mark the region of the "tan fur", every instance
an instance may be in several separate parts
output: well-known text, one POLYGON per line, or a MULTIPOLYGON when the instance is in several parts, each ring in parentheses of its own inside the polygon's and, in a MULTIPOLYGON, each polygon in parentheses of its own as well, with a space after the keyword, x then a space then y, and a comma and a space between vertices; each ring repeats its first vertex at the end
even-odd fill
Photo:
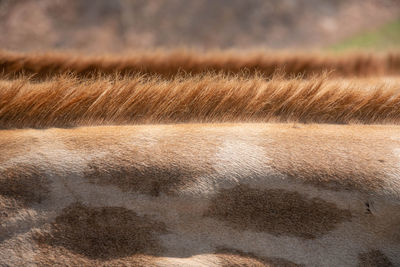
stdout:
POLYGON ((249 253, 245 253, 238 251, 227 249, 218 249, 217 254, 216 252, 217 257, 221 260, 221 266, 225 267, 232 266, 238 267, 241 266, 256 266, 260 267, 264 266, 269 267, 297 267, 301 266, 285 260, 277 258, 268 258, 270 259, 265 258, 261 259, 249 253))
MULTIPOLYGON (((44 265, 151 265, 222 266, 237 261, 244 265, 256 265, 355 266, 374 257, 396 265, 400 264, 400 126, 326 125, 251 124, 184 124, 177 125, 116 126, 37 130, 0 130, 0 141, 4 137, 11 143, 19 143, 15 148, 0 146, 0 155, 11 155, 0 159, 0 176, 3 180, 14 167, 16 190, 25 190, 29 205, 14 207, 17 211, 4 218, 0 227, 0 263, 7 265, 35 264, 44 265), (39 200, 34 197, 37 190, 32 184, 40 184, 42 179, 48 181, 47 192, 39 200), (378 249, 383 256, 373 256, 364 254, 378 249), (29 163, 41 172, 38 177, 30 168, 26 168, 29 163)), ((0 191, 1 197, 19 201, 19 196, 11 184, 0 191)))
MULTIPOLYGON (((106 185, 112 184, 117 186, 124 191, 129 191, 134 190, 146 194, 157 196, 161 193, 168 194, 173 194, 178 191, 183 187, 190 187, 191 183, 196 181, 197 177, 212 174, 213 170, 212 161, 209 157, 210 154, 216 154, 215 146, 221 140, 211 136, 207 140, 199 136, 190 136, 188 140, 184 141, 186 137, 175 139, 167 135, 164 137, 162 132, 158 133, 157 145, 154 145, 153 141, 146 138, 147 134, 138 131, 137 135, 143 138, 140 143, 140 147, 130 146, 128 144, 125 150, 118 153, 108 153, 113 150, 119 150, 120 145, 115 143, 115 136, 113 131, 108 131, 107 128, 102 128, 106 131, 95 132, 90 128, 85 128, 87 129, 74 135, 68 136, 63 142, 68 149, 85 153, 88 151, 96 151, 88 162, 86 168, 83 173, 85 178, 90 182, 95 184, 106 185), (202 150, 186 146, 187 142, 193 142, 202 147, 202 150), (93 137, 105 145, 99 147, 97 142, 93 144, 93 137), (198 157, 190 158, 195 155, 198 157)), ((121 132, 117 134, 122 138, 126 134, 121 132)), ((198 132, 198 128, 193 128, 192 133, 198 132)))
POLYGON ((359 53, 336 54, 301 52, 281 53, 274 51, 220 51, 206 52, 178 50, 172 51, 151 51, 133 52, 129 55, 121 55, 85 56, 78 54, 64 53, 25 54, 6 52, 0 52, 0 67, 3 71, 2 75, 14 76, 22 73, 32 75, 41 79, 57 74, 66 73, 74 73, 80 76, 90 76, 97 73, 106 74, 113 74, 117 72, 124 74, 141 73, 155 74, 170 77, 182 72, 193 74, 209 71, 232 73, 243 73, 252 74, 258 72, 268 76, 273 74, 278 70, 284 70, 288 76, 305 75, 311 75, 328 71, 332 71, 338 76, 377 75, 399 74, 400 66, 400 60, 398 52, 381 54, 359 53))
POLYGON ((274 156, 270 161, 271 167, 280 173, 284 173, 288 177, 303 178, 305 182, 315 186, 324 187, 334 190, 375 190, 383 187, 382 180, 376 178, 381 176, 384 172, 399 163, 397 157, 388 157, 387 153, 393 149, 391 144, 389 145, 386 138, 377 138, 376 134, 371 132, 369 126, 356 128, 355 132, 349 131, 353 127, 333 127, 311 126, 305 127, 301 125, 295 126, 293 130, 289 130, 287 125, 276 126, 273 133, 267 133, 265 137, 271 140, 262 146, 274 156))
POLYGON ((295 122, 384 124, 400 122, 400 79, 373 79, 369 80, 359 79, 330 79, 326 76, 305 80, 293 79, 287 80, 277 77, 267 81, 261 77, 244 78, 215 75, 205 75, 196 77, 177 78, 169 81, 153 78, 136 77, 129 79, 113 79, 101 78, 97 80, 82 81, 72 77, 60 77, 51 81, 37 84, 25 79, 9 82, 0 83, 0 128, 28 128, 67 127, 91 125, 104 125, 150 123, 215 122, 295 122))

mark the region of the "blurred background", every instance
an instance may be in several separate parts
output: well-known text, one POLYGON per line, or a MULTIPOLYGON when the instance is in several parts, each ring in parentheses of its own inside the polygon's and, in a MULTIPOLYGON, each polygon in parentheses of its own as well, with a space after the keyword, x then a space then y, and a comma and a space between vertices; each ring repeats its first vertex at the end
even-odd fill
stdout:
POLYGON ((225 49, 229 48, 266 49, 320 49, 338 51, 350 49, 400 49, 400 0, 191 0, 16 0, 0 0, 0 49, 19 51, 75 50, 87 53, 110 52, 121 52, 127 50, 161 48, 177 48, 186 47, 200 49, 225 49))

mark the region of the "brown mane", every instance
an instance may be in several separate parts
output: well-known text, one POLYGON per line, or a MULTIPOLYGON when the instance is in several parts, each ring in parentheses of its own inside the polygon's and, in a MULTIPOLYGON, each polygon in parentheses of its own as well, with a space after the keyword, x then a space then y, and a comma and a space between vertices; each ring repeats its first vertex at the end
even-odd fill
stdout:
POLYGON ((82 80, 69 76, 58 77, 42 83, 35 83, 26 78, 13 81, 4 81, 0 83, 0 128, 25 128, 68 127, 90 125, 153 123, 210 122, 292 122, 315 123, 350 123, 373 124, 400 123, 400 81, 395 78, 391 80, 377 79, 329 79, 326 75, 309 79, 285 79, 278 77, 267 80, 259 76, 249 78, 218 75, 202 75, 169 80, 153 77, 136 76, 129 78, 112 78, 102 77, 91 80, 82 80))
POLYGON ((111 75, 117 72, 125 75, 138 73, 147 74, 157 74, 166 77, 174 76, 179 73, 199 74, 207 71, 227 73, 245 73, 249 74, 260 73, 265 76, 271 76, 278 70, 283 70, 288 77, 300 75, 308 76, 331 70, 335 76, 358 76, 400 74, 400 54, 396 52, 378 54, 353 52, 341 54, 295 52, 249 51, 223 51, 205 52, 181 50, 171 50, 173 51, 138 52, 122 55, 85 56, 75 53, 57 53, 27 54, 7 52, 0 52, 0 71, 4 77, 13 77, 21 74, 34 75, 37 79, 42 79, 56 75, 68 73, 72 73, 80 77, 90 76, 95 73, 111 75))

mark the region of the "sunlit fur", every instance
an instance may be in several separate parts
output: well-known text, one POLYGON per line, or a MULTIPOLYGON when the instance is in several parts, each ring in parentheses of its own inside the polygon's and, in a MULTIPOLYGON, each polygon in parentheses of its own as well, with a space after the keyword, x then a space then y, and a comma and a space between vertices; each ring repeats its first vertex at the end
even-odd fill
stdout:
POLYGON ((159 78, 137 76, 130 78, 101 78, 85 81, 69 76, 62 76, 46 82, 36 83, 24 78, 13 81, 4 81, 0 83, 0 128, 28 128, 65 127, 91 125, 154 123, 211 122, 286 122, 325 123, 398 124, 400 120, 400 80, 396 78, 344 79, 331 79, 327 76, 317 77, 309 79, 284 79, 278 76, 268 80, 258 76, 250 78, 205 74, 206 75, 176 78, 172 80, 164 80, 159 78))
POLYGON ((179 50, 136 53, 129 55, 84 56, 74 53, 21 54, 0 52, 0 165, 0 266, 318 266, 400 266, 400 125, 400 88, 399 84, 400 59, 398 53, 369 54, 365 53, 334 54, 219 51, 205 53, 179 50))
POLYGON ((128 265, 231 266, 235 264, 258 266, 355 266, 369 263, 375 266, 399 266, 400 260, 400 126, 365 126, 265 124, 184 124, 180 125, 116 126, 37 130, 0 130, 0 265, 74 265, 97 266, 128 265))
POLYGON ((160 50, 158 51, 141 51, 120 55, 85 56, 78 53, 36 53, 26 54, 6 52, 0 52, 0 74, 8 77, 23 73, 34 76, 40 79, 63 73, 74 73, 82 77, 95 73, 112 74, 119 72, 123 74, 139 73, 146 74, 156 74, 168 77, 173 76, 180 72, 193 74, 208 71, 231 73, 242 73, 253 74, 257 72, 269 77, 278 70, 283 71, 287 76, 306 75, 312 75, 332 70, 333 75, 340 76, 391 75, 400 73, 400 56, 398 52, 384 53, 380 54, 367 52, 361 53, 356 52, 340 54, 332 54, 312 52, 305 52, 247 51, 223 51, 203 52, 191 50, 160 50))

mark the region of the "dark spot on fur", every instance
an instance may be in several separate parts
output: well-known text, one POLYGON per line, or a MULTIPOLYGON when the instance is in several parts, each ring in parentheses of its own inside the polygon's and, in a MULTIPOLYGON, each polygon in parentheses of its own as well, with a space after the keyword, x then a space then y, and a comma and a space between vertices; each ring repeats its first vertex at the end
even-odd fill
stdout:
POLYGON ((39 203, 44 200, 47 196, 49 192, 49 188, 48 187, 49 183, 43 171, 39 170, 41 169, 36 166, 32 165, 17 165, 14 167, 8 168, 1 172, 0 181, 0 195, 7 197, 11 197, 22 203, 27 205, 35 202, 39 203))
POLYGON ((218 140, 212 137, 208 138, 199 137, 189 139, 197 146, 186 146, 188 141, 182 142, 182 137, 176 138, 176 131, 167 130, 165 134, 154 134, 154 139, 146 142, 146 138, 135 138, 135 136, 146 136, 148 130, 138 133, 134 127, 119 134, 116 141, 115 130, 110 133, 105 129, 100 135, 96 132, 63 140, 67 147, 72 150, 81 150, 85 153, 90 153, 96 156, 89 162, 84 174, 88 181, 95 184, 117 186, 124 191, 129 191, 156 196, 163 194, 174 194, 192 185, 199 177, 213 172, 214 170, 210 155, 214 155, 218 140))
POLYGON ((390 261, 381 251, 377 250, 371 250, 370 252, 364 253, 359 254, 359 266, 362 267, 389 267, 394 265, 390 262, 390 261))
POLYGON ((74 204, 65 209, 62 214, 57 217, 51 227, 51 232, 36 236, 36 240, 40 245, 49 246, 63 247, 70 251, 81 255, 87 258, 96 260, 107 260, 144 254, 157 255, 163 250, 157 239, 157 235, 167 232, 164 223, 154 221, 144 216, 139 216, 134 212, 121 207, 90 207, 79 204, 74 204))
POLYGON ((88 165, 88 168, 85 172, 85 176, 91 183, 105 185, 115 185, 124 191, 132 191, 150 195, 159 197, 160 193, 172 194, 189 183, 194 182, 195 178, 202 173, 200 172, 193 171, 190 167, 184 168, 178 164, 165 166, 150 165, 141 165, 136 162, 117 161, 117 163, 109 163, 93 162, 88 165))
POLYGON ((49 191, 49 183, 43 171, 36 166, 30 165, 21 165, 23 164, 10 168, 8 168, 0 172, 0 221, 15 214, 20 209, 28 207, 36 203, 40 203, 48 197, 49 191))
POLYGON ((0 223, 4 220, 15 215, 18 211, 18 210, 22 208, 20 204, 16 200, 12 198, 4 197, 0 195, 0 223))
POLYGON ((226 267, 236 266, 237 267, 242 266, 246 266, 251 267, 255 266, 284 267, 296 267, 304 265, 299 265, 287 260, 280 258, 264 258, 258 257, 250 253, 246 253, 237 250, 229 249, 222 248, 217 250, 216 255, 219 258, 221 266, 226 267))
POLYGON ((211 201, 211 205, 205 215, 210 216, 228 223, 233 227, 239 230, 251 230, 261 232, 266 232, 276 235, 283 235, 296 236, 304 238, 311 239, 327 233, 333 230, 338 223, 351 220, 351 215, 350 211, 340 209, 334 204, 318 198, 309 199, 296 192, 287 191, 278 189, 274 190, 267 190, 253 189, 243 185, 239 185, 232 189, 222 189, 211 201))

